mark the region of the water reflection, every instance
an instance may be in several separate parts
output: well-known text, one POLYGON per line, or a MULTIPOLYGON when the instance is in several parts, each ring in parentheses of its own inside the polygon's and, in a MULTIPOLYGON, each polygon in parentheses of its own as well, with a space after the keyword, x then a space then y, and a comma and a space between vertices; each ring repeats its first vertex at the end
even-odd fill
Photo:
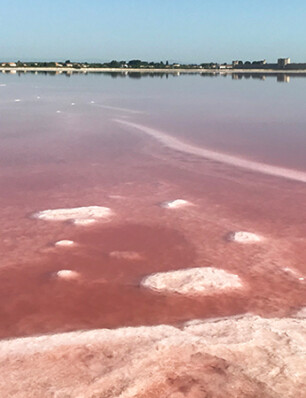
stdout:
POLYGON ((162 78, 177 77, 187 75, 199 75, 202 77, 217 77, 221 76, 225 77, 230 76, 233 80, 252 79, 256 79, 264 81, 268 78, 276 78, 276 81, 282 83, 289 83, 291 78, 306 78, 306 73, 284 73, 274 72, 268 73, 258 72, 254 73, 246 72, 242 72, 236 73, 215 71, 209 72, 186 72, 182 71, 166 72, 146 72, 114 71, 79 71, 71 70, 67 71, 57 70, 52 70, 48 71, 44 70, 40 71, 26 70, 19 71, 13 70, 2 70, 2 74, 16 74, 19 76, 27 74, 42 75, 48 76, 63 75, 69 77, 73 75, 86 75, 90 74, 101 75, 107 75, 113 78, 123 78, 127 77, 133 79, 138 79, 150 77, 151 78, 157 77, 162 78))

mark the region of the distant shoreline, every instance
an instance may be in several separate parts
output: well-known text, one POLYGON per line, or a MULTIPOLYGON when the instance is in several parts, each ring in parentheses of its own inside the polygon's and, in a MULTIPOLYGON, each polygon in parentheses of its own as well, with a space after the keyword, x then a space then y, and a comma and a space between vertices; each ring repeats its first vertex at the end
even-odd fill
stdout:
POLYGON ((166 68, 161 69, 153 68, 91 68, 55 67, 0 67, 0 71, 5 72, 47 72, 70 73, 108 73, 112 72, 125 73, 153 73, 176 74, 180 73, 195 74, 203 73, 218 74, 233 74, 235 73, 250 74, 254 73, 259 74, 297 74, 306 73, 306 69, 291 70, 277 69, 213 69, 197 68, 193 69, 175 68, 166 68))

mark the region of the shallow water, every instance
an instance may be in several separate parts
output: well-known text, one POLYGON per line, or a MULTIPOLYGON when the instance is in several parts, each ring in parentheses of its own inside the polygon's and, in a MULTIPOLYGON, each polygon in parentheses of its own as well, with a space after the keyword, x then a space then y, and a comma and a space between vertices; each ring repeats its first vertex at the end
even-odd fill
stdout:
POLYGON ((11 337, 58 331, 164 323, 173 324, 191 319, 239 314, 250 312, 266 316, 283 316, 292 313, 305 304, 306 222, 305 182, 242 167, 198 154, 206 150, 276 168, 289 169, 300 175, 306 173, 306 143, 304 101, 306 78, 292 77, 289 83, 279 83, 273 75, 265 80, 194 75, 133 78, 100 74, 63 76, 23 74, 19 75, 1 74, 0 79, 0 216, 1 220, 0 257, 0 337, 11 337), (229 291, 198 297, 155 293, 141 287, 141 279, 152 272, 209 266, 223 269, 239 276, 245 285, 244 291, 229 291), (32 217, 36 212, 50 209, 73 208, 83 206, 106 206, 114 212, 112 218, 87 225, 76 225, 70 221, 46 221, 32 217), (183 145, 197 148, 195 154, 170 146, 139 129, 131 128, 131 122, 164 134, 183 145), (245 245, 230 241, 227 236, 234 231, 248 231, 264 237, 258 244, 245 245), (74 270, 81 276, 72 280, 55 278, 59 270, 74 270), (192 206, 168 209, 162 204, 178 199, 187 200, 192 206), (60 240, 72 240, 75 244, 70 247, 54 245, 60 240), (129 127, 115 120, 130 122, 129 127))

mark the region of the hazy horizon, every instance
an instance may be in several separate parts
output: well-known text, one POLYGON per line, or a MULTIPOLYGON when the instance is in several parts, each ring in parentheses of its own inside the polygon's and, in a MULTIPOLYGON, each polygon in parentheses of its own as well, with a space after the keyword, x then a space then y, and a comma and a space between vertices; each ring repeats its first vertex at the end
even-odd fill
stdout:
POLYGON ((269 62, 276 62, 277 58, 290 57, 293 62, 306 62, 306 53, 303 39, 306 35, 304 20, 306 12, 306 4, 300 0, 290 2, 272 0, 267 4, 247 4, 241 0, 227 2, 222 0, 215 4, 198 0, 186 1, 181 0, 171 1, 132 0, 128 2, 120 0, 115 3, 92 0, 89 5, 77 0, 68 0, 64 3, 57 0, 42 2, 17 0, 3 5, 0 17, 0 36, 8 38, 0 43, 0 56, 2 61, 38 61, 67 60, 97 62, 106 62, 114 59, 121 60, 139 59, 158 62, 167 60, 181 63, 230 62, 234 59, 240 59, 246 61, 265 59, 269 62))

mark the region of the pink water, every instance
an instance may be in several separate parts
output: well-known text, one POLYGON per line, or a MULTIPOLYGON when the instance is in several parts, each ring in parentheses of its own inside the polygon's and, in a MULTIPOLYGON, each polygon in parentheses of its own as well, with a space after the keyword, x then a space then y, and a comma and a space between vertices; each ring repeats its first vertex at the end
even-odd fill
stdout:
POLYGON ((0 76, 0 96, 0 252, 0 337, 7 337, 59 331, 146 324, 175 323, 189 319, 229 315, 251 312, 267 316, 285 316, 305 305, 306 241, 306 183, 237 167, 176 149, 166 145, 140 130, 128 128, 113 119, 124 120, 154 129, 182 143, 255 162, 306 173, 306 115, 303 108, 306 80, 302 78, 291 79, 289 84, 281 84, 271 77, 264 81, 196 76, 127 78, 93 74, 85 76, 5 75, 0 76), (238 274, 248 287, 244 291, 200 297, 189 297, 153 293, 140 287, 141 278, 150 273, 198 266, 213 266, 238 274), (32 215, 39 210, 85 206, 109 206, 115 215, 110 221, 83 227, 64 222, 49 222, 33 219, 32 215), (255 245, 239 245, 225 239, 230 231, 250 231, 266 237, 264 241, 255 245), (82 276, 77 282, 54 279, 54 273, 62 269, 77 270, 82 276), (195 206, 173 210, 163 208, 160 203, 178 198, 190 201, 195 206), (77 243, 72 249, 55 247, 54 242, 69 238, 77 243), (137 252, 138 258, 115 257, 110 254, 114 252, 137 252))

